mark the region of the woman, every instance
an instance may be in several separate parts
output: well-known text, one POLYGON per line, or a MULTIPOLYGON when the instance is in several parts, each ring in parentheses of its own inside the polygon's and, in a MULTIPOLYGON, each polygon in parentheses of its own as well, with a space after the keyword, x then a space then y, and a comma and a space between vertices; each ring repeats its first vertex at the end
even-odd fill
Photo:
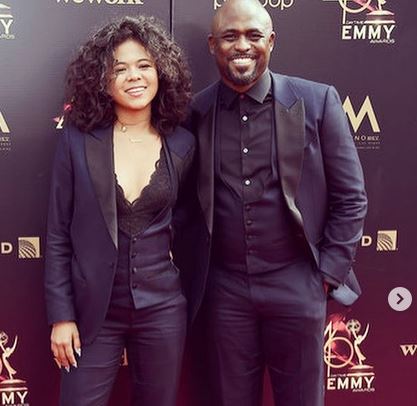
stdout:
POLYGON ((48 223, 45 285, 48 319, 52 326, 51 347, 55 359, 62 371, 60 405, 106 405, 125 347, 127 352, 132 384, 132 404, 144 406, 173 406, 175 402, 186 330, 186 302, 183 296, 178 271, 170 258, 172 210, 177 198, 177 193, 189 169, 194 149, 193 135, 177 125, 185 118, 190 95, 190 73, 179 48, 152 17, 136 18, 125 17, 101 28, 79 51, 67 72, 67 100, 70 106, 66 113, 64 133, 60 137, 54 162, 48 223))

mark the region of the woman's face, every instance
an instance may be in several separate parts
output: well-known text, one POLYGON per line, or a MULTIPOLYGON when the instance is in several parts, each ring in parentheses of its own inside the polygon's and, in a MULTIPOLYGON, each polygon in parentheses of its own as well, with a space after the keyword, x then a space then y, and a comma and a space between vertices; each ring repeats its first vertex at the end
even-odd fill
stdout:
POLYGON ((151 108, 151 103, 158 91, 158 78, 156 66, 154 60, 144 47, 139 42, 129 39, 119 45, 114 52, 114 64, 108 88, 108 91, 115 103, 116 107, 116 113, 133 114, 143 110, 150 112, 151 108))

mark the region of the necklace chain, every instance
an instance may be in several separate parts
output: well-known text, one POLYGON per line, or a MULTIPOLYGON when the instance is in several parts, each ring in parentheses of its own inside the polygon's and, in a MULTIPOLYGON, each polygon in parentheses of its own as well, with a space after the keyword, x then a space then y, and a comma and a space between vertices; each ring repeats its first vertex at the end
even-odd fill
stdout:
MULTIPOLYGON (((120 120, 117 120, 120 125, 120 129, 122 133, 126 134, 129 126, 130 125, 122 123, 120 120)), ((141 138, 134 138, 129 136, 128 138, 131 143, 142 143, 143 141, 143 139, 141 138)), ((131 124, 131 126, 134 126, 134 124, 131 124)))
MULTIPOLYGON (((134 126, 137 124, 126 124, 122 123, 118 118, 117 121, 120 125, 120 131, 124 134, 126 134, 129 128, 129 126, 134 126)), ((129 141, 132 143, 141 143, 145 140, 141 137, 134 137, 128 136, 129 141)), ((156 137, 159 138, 159 136, 156 137)))

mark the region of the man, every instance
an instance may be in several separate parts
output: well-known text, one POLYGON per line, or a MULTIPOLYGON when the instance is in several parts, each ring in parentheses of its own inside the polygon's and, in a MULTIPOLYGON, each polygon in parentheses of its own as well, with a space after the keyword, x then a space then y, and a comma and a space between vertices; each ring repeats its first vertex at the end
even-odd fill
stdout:
POLYGON ((323 336, 327 293, 345 304, 352 304, 361 291, 351 270, 356 246, 361 237, 367 204, 361 167, 338 95, 333 87, 269 72, 268 65, 275 39, 270 16, 257 0, 228 0, 215 15, 209 40, 209 47, 216 60, 221 80, 196 95, 188 124, 198 139, 197 201, 200 207, 201 222, 196 217, 188 232, 181 235, 184 246, 188 242, 188 257, 179 255, 191 307, 195 313, 205 290, 207 303, 212 371, 216 399, 213 406, 260 406, 265 366, 269 370, 276 406, 323 406, 323 336))

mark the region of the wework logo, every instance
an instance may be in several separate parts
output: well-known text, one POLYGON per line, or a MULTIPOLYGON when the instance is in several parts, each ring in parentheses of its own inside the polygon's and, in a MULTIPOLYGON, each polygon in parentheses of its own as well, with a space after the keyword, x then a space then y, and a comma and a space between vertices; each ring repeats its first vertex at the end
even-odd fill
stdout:
POLYGON ((57 3, 72 4, 80 5, 81 4, 96 4, 101 5, 99 4, 116 5, 144 5, 143 0, 57 0, 57 3))

